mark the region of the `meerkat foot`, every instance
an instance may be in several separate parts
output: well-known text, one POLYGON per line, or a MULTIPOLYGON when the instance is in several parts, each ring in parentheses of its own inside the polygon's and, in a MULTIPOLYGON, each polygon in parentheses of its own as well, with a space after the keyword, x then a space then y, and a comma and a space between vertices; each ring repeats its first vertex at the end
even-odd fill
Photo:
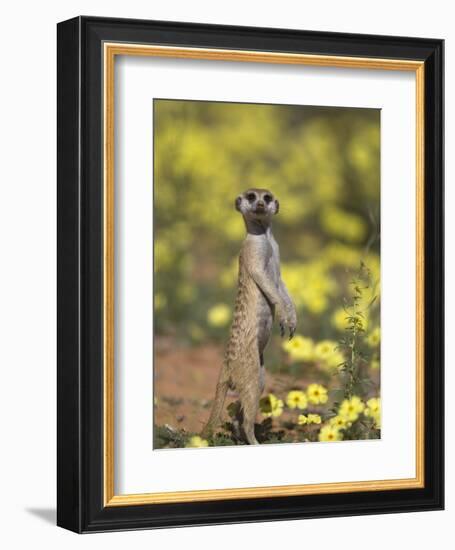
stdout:
POLYGON ((250 415, 252 416, 246 415, 248 416, 244 419, 243 426, 243 430, 245 437, 246 441, 251 445, 257 445, 259 444, 256 438, 255 434, 254 425, 255 427, 254 420, 255 415, 250 415))
POLYGON ((211 427, 205 426, 201 432, 200 433, 200 437, 204 439, 209 439, 213 434, 213 430, 211 427))
POLYGON ((259 443, 256 438, 254 432, 254 428, 253 428, 247 431, 246 429, 245 432, 246 439, 249 445, 258 445, 259 443))
POLYGON ((241 431, 240 422, 238 419, 233 419, 232 422, 232 430, 234 437, 238 440, 242 440, 242 435, 241 431))

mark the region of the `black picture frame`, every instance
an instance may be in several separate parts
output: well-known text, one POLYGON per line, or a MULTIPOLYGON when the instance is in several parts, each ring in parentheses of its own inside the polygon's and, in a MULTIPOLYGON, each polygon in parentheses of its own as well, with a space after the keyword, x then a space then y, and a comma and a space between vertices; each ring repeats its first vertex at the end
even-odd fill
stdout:
POLYGON ((444 371, 443 190, 443 79, 444 45, 442 40, 241 27, 90 17, 78 17, 58 24, 58 199, 57 249, 58 253, 58 466, 57 525, 79 533, 149 528, 418 511, 442 509, 444 500, 444 371), (133 42, 185 46, 424 61, 425 73, 425 139, 424 206, 425 228, 424 346, 425 410, 425 484, 424 488, 247 499, 105 507, 103 495, 103 297, 103 174, 102 43, 107 42, 133 42))

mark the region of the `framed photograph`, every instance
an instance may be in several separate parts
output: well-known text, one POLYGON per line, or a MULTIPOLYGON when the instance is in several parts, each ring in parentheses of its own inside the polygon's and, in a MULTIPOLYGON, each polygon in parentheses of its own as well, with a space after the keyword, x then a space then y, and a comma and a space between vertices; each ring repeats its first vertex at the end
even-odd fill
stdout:
POLYGON ((443 40, 83 17, 58 24, 58 525, 76 532, 85 532, 443 509, 443 40))

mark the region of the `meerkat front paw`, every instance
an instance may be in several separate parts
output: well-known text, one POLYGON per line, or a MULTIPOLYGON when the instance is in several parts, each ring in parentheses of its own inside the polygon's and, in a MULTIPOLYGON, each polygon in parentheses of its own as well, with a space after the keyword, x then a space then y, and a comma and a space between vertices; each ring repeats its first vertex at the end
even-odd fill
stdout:
POLYGON ((281 337, 285 337, 286 330, 289 330, 289 340, 291 340, 295 333, 297 321, 296 314, 294 309, 290 310, 284 310, 279 309, 277 313, 280 330, 281 337))
POLYGON ((296 312, 294 308, 292 308, 292 309, 289 316, 289 339, 290 341, 293 337, 295 333, 297 325, 297 319, 296 312))
POLYGON ((294 324, 289 327, 289 339, 290 341, 293 337, 295 333, 296 329, 296 325, 294 324))
POLYGON ((286 333, 286 329, 290 330, 289 331, 289 339, 290 341, 293 337, 295 333, 296 327, 297 326, 286 321, 282 321, 279 323, 280 327, 280 334, 282 338, 284 337, 286 333))

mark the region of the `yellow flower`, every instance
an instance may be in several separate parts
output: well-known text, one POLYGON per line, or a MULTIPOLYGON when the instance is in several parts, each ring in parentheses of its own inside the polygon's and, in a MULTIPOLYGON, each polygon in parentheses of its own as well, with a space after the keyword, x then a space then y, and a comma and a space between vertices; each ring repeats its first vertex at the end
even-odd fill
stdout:
POLYGON ((308 423, 308 417, 302 414, 298 416, 298 424, 300 425, 304 425, 308 423))
POLYGON ((335 264, 352 268, 358 267, 362 254, 361 250, 354 246, 344 244, 339 241, 331 241, 324 250, 324 257, 335 264))
POLYGON ((381 408, 380 397, 376 398, 371 398, 367 401, 365 410, 364 411, 365 416, 369 417, 374 419, 375 423, 375 427, 379 429, 380 427, 381 408))
POLYGON ((338 350, 336 350, 326 361, 326 365, 330 368, 334 369, 335 368, 340 368, 340 366, 342 366, 345 361, 345 357, 344 357, 343 353, 338 350))
POLYGON ((197 436, 192 436, 187 443, 186 446, 187 447, 197 448, 208 447, 209 445, 207 440, 203 439, 199 436, 195 435, 197 436))
POLYGON ((315 355, 316 359, 322 361, 322 367, 336 368, 337 367, 344 362, 344 356, 340 351, 336 349, 337 343, 333 341, 329 340, 324 340, 315 345, 315 355))
POLYGON ((316 345, 314 350, 316 358, 324 361, 328 359, 335 351, 337 344, 336 342, 329 340, 322 340, 316 345))
POLYGON ((230 308, 226 304, 220 303, 210 308, 207 314, 207 319, 209 324, 214 327, 222 327, 226 325, 229 321, 231 316, 230 308))
POLYGON ((284 405, 282 400, 277 398, 275 395, 271 393, 264 397, 260 399, 260 410, 264 417, 277 417, 282 414, 284 405))
POLYGON ((311 312, 318 315, 327 309, 329 305, 329 296, 336 294, 337 288, 336 281, 332 278, 328 272, 328 266, 326 261, 316 260, 308 263, 294 263, 282 265, 282 275, 289 291, 298 307, 303 306, 311 312), (305 284, 301 283, 305 280, 305 284))
POLYGON ((380 360, 377 358, 373 358, 370 364, 371 369, 372 369, 376 370, 380 368, 380 360))
POLYGON ((318 414, 310 414, 312 413, 308 414, 307 419, 308 423, 321 424, 321 416, 318 414))
MULTIPOLYGON (((332 325, 340 331, 344 331, 348 328, 350 324, 349 317, 353 315, 352 308, 347 308, 347 310, 343 308, 338 308, 333 314, 331 319, 332 325)), ((360 317, 363 330, 367 330, 369 321, 367 313, 364 308, 360 317)), ((369 296, 368 299, 372 299, 369 296)))
POLYGON ((380 413, 380 398, 371 398, 366 403, 367 407, 365 410, 365 415, 369 416, 373 416, 379 413, 380 413))
POLYGON ((334 206, 326 206, 322 211, 320 221, 322 226, 327 233, 336 237, 341 237, 346 240, 352 242, 361 242, 365 235, 367 229, 364 220, 359 216, 353 213, 342 210, 334 206))
POLYGON ((372 330, 366 338, 366 340, 367 344, 371 347, 376 347, 379 345, 380 341, 380 329, 381 328, 377 327, 376 328, 372 330))
POLYGON ((336 427, 329 424, 322 427, 319 434, 319 441, 338 441, 342 439, 342 435, 339 430, 336 427))
POLYGON ((286 403, 289 408, 293 409, 297 408, 302 410, 306 408, 308 403, 307 397, 303 391, 294 390, 289 392, 286 399, 286 403))
POLYGON ((309 311, 315 314, 320 314, 326 310, 328 305, 328 301, 326 297, 322 294, 318 293, 312 293, 308 292, 305 304, 309 311))
POLYGON ((339 416, 340 416, 347 421, 352 422, 358 419, 359 414, 363 412, 365 405, 358 396, 354 396, 350 399, 346 399, 342 402, 338 412, 339 416))
POLYGON ((334 312, 332 316, 331 321, 334 327, 338 329, 339 331, 343 331, 348 328, 349 324, 349 320, 348 319, 349 315, 345 310, 344 308, 339 308, 334 312))
POLYGON ((338 416, 332 417, 329 421, 329 425, 330 425, 337 428, 338 429, 345 429, 350 427, 351 426, 351 422, 349 422, 344 418, 342 416, 336 415, 338 416))
POLYGON ((282 347, 286 352, 290 355, 291 359, 298 361, 310 361, 313 359, 314 345, 312 338, 306 338, 300 335, 296 335, 293 339, 285 342, 282 347))
POLYGON ((324 386, 317 384, 310 384, 307 389, 307 393, 308 399, 311 404, 322 404, 326 403, 328 399, 327 390, 324 386))

